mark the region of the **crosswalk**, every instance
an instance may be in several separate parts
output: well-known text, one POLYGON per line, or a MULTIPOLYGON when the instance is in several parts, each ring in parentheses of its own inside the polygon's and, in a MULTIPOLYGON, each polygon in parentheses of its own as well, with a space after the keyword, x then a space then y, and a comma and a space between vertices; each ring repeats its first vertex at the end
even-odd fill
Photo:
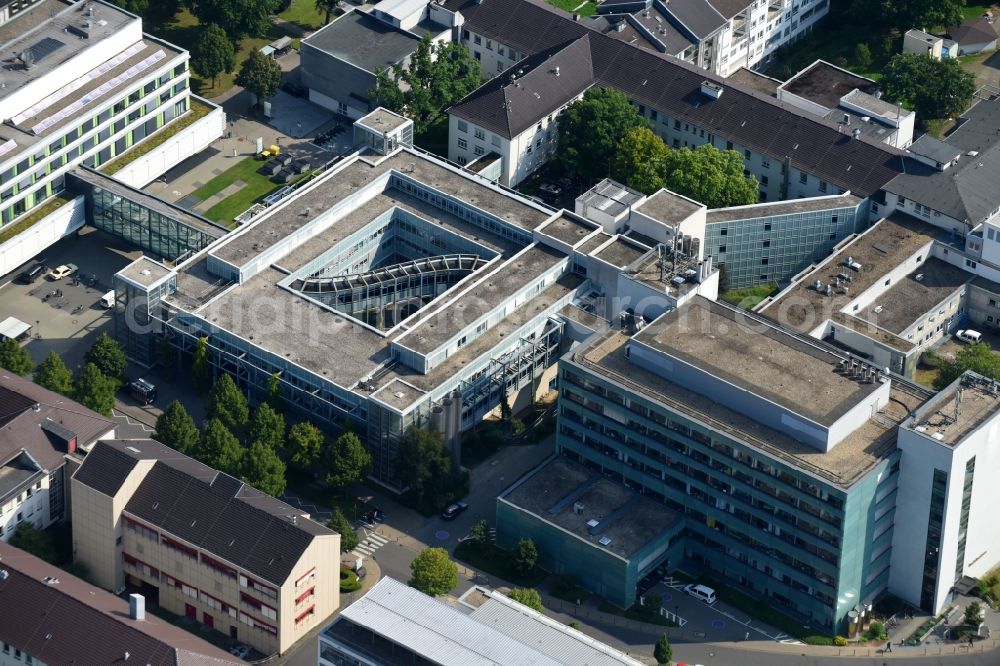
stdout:
POLYGON ((366 532, 367 536, 352 550, 352 554, 358 557, 368 558, 373 556, 374 552, 386 544, 389 540, 382 535, 376 532, 366 532))

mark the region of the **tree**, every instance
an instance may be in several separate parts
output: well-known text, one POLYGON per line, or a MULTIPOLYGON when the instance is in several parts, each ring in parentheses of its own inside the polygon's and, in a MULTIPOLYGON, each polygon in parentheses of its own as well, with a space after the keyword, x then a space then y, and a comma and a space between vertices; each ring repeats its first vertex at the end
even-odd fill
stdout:
POLYGON ((374 103, 397 113, 404 113, 406 104, 406 97, 400 87, 400 81, 402 77, 402 69, 399 65, 395 65, 391 68, 376 67, 375 74, 375 85, 368 95, 374 103))
POLYGON ((854 58, 857 66, 863 69, 866 69, 872 65, 872 54, 869 45, 863 42, 856 45, 854 53, 854 58))
POLYGON ((868 21, 877 25, 895 27, 902 31, 915 27, 950 26, 959 24, 963 19, 963 9, 966 0, 854 0, 851 6, 852 19, 868 21))
POLYGON ((218 418, 211 418, 201 434, 195 457, 205 464, 209 466, 234 476, 239 476, 242 467, 245 450, 238 440, 218 418))
POLYGON ((280 372, 275 372, 269 377, 268 384, 268 391, 265 401, 274 411, 279 413, 283 412, 284 404, 281 395, 281 385, 280 372))
POLYGON ((721 151, 709 144, 704 144, 694 149, 684 149, 670 150, 661 167, 664 187, 704 204, 709 208, 718 208, 756 203, 758 199, 758 184, 753 176, 744 176, 744 165, 742 155, 732 150, 721 151))
POLYGON ((882 88, 887 97, 915 111, 923 121, 951 116, 962 112, 969 106, 976 88, 975 77, 964 70, 956 59, 946 59, 939 61, 922 54, 900 54, 891 58, 883 71, 882 88))
POLYGON ((51 534, 44 530, 38 528, 29 521, 22 521, 11 536, 9 541, 10 545, 25 551, 50 563, 55 564, 58 558, 58 553, 51 534))
POLYGON ((156 429, 153 435, 154 439, 186 455, 192 455, 198 447, 200 434, 194 420, 178 400, 173 400, 158 418, 156 422, 156 429))
POLYGON ((368 94, 371 99, 391 110, 404 113, 413 120, 417 132, 424 132, 428 125, 446 109, 477 88, 482 82, 481 67, 465 46, 457 43, 433 43, 428 34, 421 40, 405 68, 397 65, 389 69, 376 70, 376 84, 368 94))
POLYGON ((319 11, 325 13, 325 18, 324 25, 329 24, 332 15, 341 4, 341 0, 315 0, 315 8, 319 11))
POLYGON ((934 386, 939 390, 948 386, 968 369, 987 378, 1000 380, 1000 357, 993 353, 988 343, 980 342, 966 346, 957 353, 954 361, 942 361, 934 386))
POLYGON ((470 541, 479 549, 484 549, 490 544, 491 538, 489 525, 484 518, 473 525, 470 530, 470 541))
POLYGON ((141 16, 145 13, 149 5, 149 0, 111 0, 112 3, 128 12, 141 16))
POLYGON ((34 369, 34 382, 45 388, 69 397, 73 391, 73 380, 71 372, 57 353, 50 351, 43 361, 34 369))
POLYGON ((235 80, 236 84, 253 93, 260 100, 276 95, 281 82, 281 70, 279 65, 273 60, 264 55, 260 51, 254 49, 243 63, 235 80))
POLYGON ((326 473, 325 480, 328 485, 339 489, 362 479, 369 470, 373 458, 355 433, 347 431, 341 434, 325 452, 325 466, 326 473))
POLYGON ((10 339, 4 339, 0 344, 0 366, 9 371, 15 374, 23 376, 32 371, 33 365, 29 354, 16 340, 10 339))
POLYGON ((537 590, 533 588, 514 588, 506 595, 511 599, 528 607, 540 613, 544 613, 544 607, 542 603, 541 597, 537 590))
POLYGON ((438 547, 426 548, 418 554, 410 564, 412 576, 409 585, 430 596, 444 595, 457 585, 457 567, 449 558, 447 551, 438 547))
POLYGON ((323 451, 324 435, 317 427, 307 421, 293 425, 289 433, 287 447, 288 459, 295 465, 304 469, 310 468, 318 462, 323 451))
POLYGON ((249 443, 261 442, 277 453, 283 452, 285 444, 285 421, 283 416, 266 403, 262 403, 255 412, 250 422, 248 439, 249 443))
POLYGON ((964 620, 965 624, 975 628, 978 628, 983 621, 983 614, 981 604, 977 601, 972 601, 966 608, 964 612, 964 620))
POLYGON ((538 561, 539 555, 535 544, 532 539, 525 537, 518 541, 514 553, 514 563, 519 572, 526 573, 535 567, 538 561))
POLYGON ((86 407, 106 416, 111 416, 114 405, 115 396, 118 386, 117 381, 104 375, 94 363, 87 363, 81 370, 74 383, 74 398, 86 407))
POLYGON ((558 125, 559 142, 554 157, 554 162, 566 175, 589 184, 610 174, 615 164, 617 148, 622 139, 634 128, 648 125, 645 119, 639 116, 624 94, 612 88, 593 87, 587 90, 582 98, 568 105, 560 117, 558 125))
POLYGON ((256 439, 244 456, 243 465, 243 480, 250 485, 272 496, 280 497, 283 493, 286 486, 285 465, 278 455, 276 450, 263 441, 256 439))
POLYGON ((191 51, 190 66, 204 78, 212 79, 214 86, 217 82, 219 74, 232 71, 235 66, 235 52, 233 44, 222 28, 213 23, 203 27, 199 33, 198 39, 191 51))
POLYGON ((211 378, 208 358, 207 341, 207 337, 199 337, 194 351, 191 371, 193 384, 196 390, 203 395, 208 391, 211 385, 211 378))
MULTIPOLYGON (((649 165, 658 165, 665 159, 670 150, 661 138, 657 135, 647 126, 639 126, 630 130, 619 142, 616 149, 613 177, 621 182, 633 187, 637 187, 636 183, 640 176, 649 170, 649 165)), ((643 191, 651 193, 660 188, 647 186, 643 191)))
POLYGON ((340 549, 342 553, 349 552, 353 550, 359 543, 359 539, 352 525, 343 513, 339 506, 334 506, 334 510, 331 518, 327 523, 327 527, 341 535, 341 540, 340 549))
POLYGON ((233 42, 248 37, 266 37, 271 26, 271 15, 279 3, 275 0, 194 0, 188 4, 194 4, 193 12, 202 25, 215 24, 219 25, 233 42))
POLYGON ((85 355, 84 359, 86 363, 93 363, 105 376, 119 381, 124 379, 127 365, 127 359, 124 351, 118 342, 109 336, 106 332, 102 332, 85 355))
POLYGON ((659 666, 666 666, 672 659, 672 648, 669 642, 667 634, 663 633, 655 645, 654 650, 654 658, 659 666))
POLYGON ((418 505, 430 510, 439 509, 468 493, 469 477, 466 471, 452 472, 450 452, 445 448, 441 433, 435 430, 410 428, 404 435, 400 442, 395 466, 399 480, 408 488, 408 495, 418 505))
POLYGON ((212 419, 219 419, 228 428, 238 428, 245 425, 249 417, 249 409, 246 398, 228 374, 222 374, 216 382, 209 394, 207 408, 207 416, 212 419))

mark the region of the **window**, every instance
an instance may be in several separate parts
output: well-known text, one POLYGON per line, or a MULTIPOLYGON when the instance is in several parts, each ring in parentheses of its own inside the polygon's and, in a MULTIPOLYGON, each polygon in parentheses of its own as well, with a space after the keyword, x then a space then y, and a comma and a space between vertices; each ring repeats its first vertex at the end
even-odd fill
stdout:
POLYGON ((768 158, 764 157, 762 157, 761 162, 761 166, 766 169, 771 167, 770 166, 770 162, 768 158))
POLYGON ((481 128, 476 127, 474 131, 474 135, 476 139, 485 139, 485 131, 481 128))
POLYGON ((501 144, 501 140, 499 136, 497 135, 492 135, 491 138, 491 142, 493 146, 499 147, 501 144))
POLYGON ((474 154, 477 156, 482 156, 485 152, 483 147, 479 145, 475 145, 474 148, 474 154))
POLYGON ((467 140, 462 138, 459 138, 457 142, 458 148, 464 150, 468 148, 467 140))
POLYGON ((681 122, 678 120, 674 120, 674 129, 680 130, 681 128, 681 122))
POLYGON ((805 172, 801 172, 799 178, 800 184, 807 184, 808 180, 808 176, 805 172))
POLYGON ((468 133, 468 123, 464 120, 457 120, 457 129, 464 133, 468 133))
POLYGON ((761 259, 761 265, 767 265, 769 261, 769 259, 765 257, 761 259))
POLYGON ((727 141, 726 144, 726 149, 729 150, 733 150, 734 146, 733 142, 731 141, 727 141))
POLYGON ((726 228, 722 228, 720 231, 720 236, 727 236, 728 234, 728 229, 726 228))
POLYGON ((764 231, 770 231, 772 227, 771 223, 766 223, 764 226, 764 231))
POLYGON ((746 160, 750 160, 751 156, 751 155, 750 151, 745 149, 744 151, 744 155, 746 160))
POLYGON ((762 247, 765 248, 769 248, 771 243, 771 241, 770 240, 766 240, 762 242, 762 247))
POLYGON ((719 252, 720 254, 726 252, 726 247, 725 245, 721 245, 719 248, 719 252))
POLYGON ((481 45, 482 43, 482 39, 480 35, 475 35, 473 39, 475 45, 481 45))

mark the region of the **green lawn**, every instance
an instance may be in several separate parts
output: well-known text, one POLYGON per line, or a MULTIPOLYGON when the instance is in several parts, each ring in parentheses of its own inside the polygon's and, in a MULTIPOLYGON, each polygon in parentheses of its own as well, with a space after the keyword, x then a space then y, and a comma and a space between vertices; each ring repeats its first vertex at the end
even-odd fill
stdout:
POLYGON ((205 217, 230 227, 234 225, 233 219, 265 196, 286 185, 273 183, 269 177, 256 172, 265 162, 252 157, 247 157, 214 178, 191 194, 202 201, 221 191, 238 180, 244 182, 245 186, 237 192, 219 202, 203 213, 205 217))
POLYGON ((315 0, 293 0, 289 8, 277 15, 281 19, 297 25, 305 30, 310 31, 316 30, 324 26, 325 22, 325 13, 317 10, 315 0))
POLYGON ((592 16, 596 11, 597 3, 589 0, 546 0, 551 5, 569 12, 576 12, 583 16, 592 16))
MULTIPOLYGON (((287 34, 293 37, 299 36, 272 24, 265 36, 240 40, 235 58, 236 67, 233 72, 221 74, 216 81, 202 79, 192 69, 191 76, 191 88, 194 93, 208 98, 222 94, 233 86, 236 73, 251 51, 259 48, 287 34)), ((182 8, 172 17, 153 17, 146 23, 145 28, 148 32, 183 48, 191 50, 197 41, 200 28, 198 20, 188 9, 182 8)), ((292 11, 296 4, 312 4, 305 0, 298 0, 288 11, 292 11)))
POLYGON ((547 573, 537 567, 524 574, 520 573, 515 567, 511 553, 495 545, 491 545, 486 549, 478 548, 472 541, 464 541, 455 548, 454 557, 467 562, 475 568, 521 587, 537 588, 547 577, 547 573))
POLYGON ((768 297, 776 293, 779 289, 776 283, 772 282, 766 284, 758 285, 750 288, 731 290, 720 293, 719 297, 727 302, 744 308, 749 310, 755 307, 762 301, 768 297))

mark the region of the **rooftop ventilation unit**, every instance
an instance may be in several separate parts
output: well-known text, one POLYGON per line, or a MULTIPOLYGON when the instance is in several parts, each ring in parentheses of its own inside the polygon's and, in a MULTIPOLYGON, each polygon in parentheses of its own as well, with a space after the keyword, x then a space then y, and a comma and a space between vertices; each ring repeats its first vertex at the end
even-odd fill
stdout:
POLYGON ((609 537, 605 536, 599 540, 599 544, 606 547, 610 545, 612 541, 609 537))
POLYGON ((598 520, 594 519, 591 519, 587 521, 587 526, 590 528, 594 528, 598 526, 600 524, 598 520))
POLYGON ((586 506, 582 502, 574 502, 573 508, 575 515, 582 515, 586 506))
POLYGON ((924 277, 924 275, 923 273, 919 273, 917 274, 916 274, 914 279, 919 282, 920 281, 922 281, 924 277))
POLYGON ((723 86, 708 80, 704 80, 701 84, 701 91, 704 95, 713 99, 718 99, 721 97, 723 90, 723 86))
POLYGON ((855 128, 852 133, 852 138, 855 139, 859 139, 861 134, 861 130, 859 128, 855 128))

